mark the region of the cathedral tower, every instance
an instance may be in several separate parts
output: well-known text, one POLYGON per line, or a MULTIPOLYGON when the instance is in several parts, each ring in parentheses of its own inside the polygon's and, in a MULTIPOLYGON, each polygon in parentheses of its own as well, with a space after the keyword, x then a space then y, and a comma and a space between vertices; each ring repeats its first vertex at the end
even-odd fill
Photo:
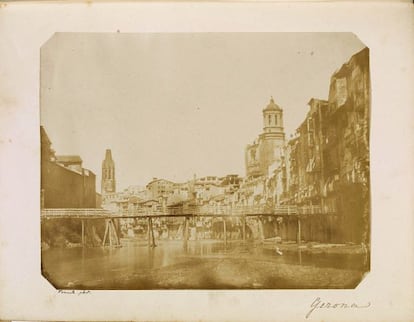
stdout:
POLYGON ((273 97, 271 97, 270 102, 263 111, 263 132, 264 136, 284 139, 283 120, 283 111, 274 101, 273 97))
POLYGON ((254 142, 246 147, 245 155, 246 169, 246 176, 251 177, 255 177, 269 174, 268 173, 269 167, 272 165, 279 165, 282 159, 283 149, 285 141, 285 135, 283 127, 283 110, 274 101, 273 97, 271 97, 270 101, 266 107, 262 110, 263 118, 263 131, 254 142))
POLYGON ((107 149, 106 151, 105 158, 102 163, 102 172, 101 187, 101 191, 102 195, 105 195, 109 193, 113 193, 116 191, 115 170, 115 164, 112 158, 111 150, 107 149))
POLYGON ((273 97, 271 97, 270 102, 262 112, 263 114, 263 133, 259 136, 260 144, 259 148, 261 168, 263 174, 267 174, 269 166, 273 164, 277 166, 280 164, 282 157, 285 140, 285 135, 283 127, 283 110, 274 101, 273 97))

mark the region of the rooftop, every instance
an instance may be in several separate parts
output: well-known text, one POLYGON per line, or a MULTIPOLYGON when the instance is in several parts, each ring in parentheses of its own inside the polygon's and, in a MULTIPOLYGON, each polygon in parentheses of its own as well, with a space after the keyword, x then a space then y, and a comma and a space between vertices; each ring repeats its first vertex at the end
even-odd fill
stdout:
POLYGON ((82 163, 82 160, 80 156, 78 155, 57 155, 56 157, 56 161, 62 163, 82 163))
POLYGON ((274 101, 273 97, 271 97, 270 101, 266 108, 265 107, 264 111, 275 111, 282 110, 274 101))

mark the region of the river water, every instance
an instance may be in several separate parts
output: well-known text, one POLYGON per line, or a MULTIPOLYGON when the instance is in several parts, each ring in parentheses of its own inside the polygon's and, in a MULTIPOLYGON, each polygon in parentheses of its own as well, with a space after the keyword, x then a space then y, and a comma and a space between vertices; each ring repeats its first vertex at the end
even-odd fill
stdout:
MULTIPOLYGON (((366 263, 362 254, 341 254, 317 253, 295 250, 284 250, 282 255, 277 254, 273 247, 267 248, 259 244, 236 242, 225 244, 220 241, 190 241, 185 248, 181 241, 160 241, 155 249, 145 245, 143 241, 129 242, 118 248, 101 247, 87 248, 78 247, 72 248, 52 248, 42 251, 42 272, 56 288, 105 289, 118 289, 175 288, 205 288, 204 284, 193 277, 204 274, 207 263, 216 270, 220 263, 221 272, 228 271, 228 275, 220 276, 220 281, 214 280, 212 288, 226 288, 226 284, 237 288, 251 288, 248 284, 243 283, 246 279, 258 275, 251 285, 266 288, 265 281, 269 281, 276 268, 288 268, 289 278, 297 278, 289 272, 302 272, 300 277, 306 278, 306 274, 317 274, 329 272, 333 274, 340 274, 344 272, 356 272, 360 274, 367 270, 366 263), (171 285, 171 275, 179 275, 185 270, 187 276, 192 277, 192 282, 188 279, 171 285), (132 282, 131 276, 141 277, 141 284, 132 282), (233 281, 231 285, 227 283, 227 277, 233 281), (238 267, 241 262, 246 263, 238 267), (240 282, 236 277, 240 275, 240 282)), ((272 288, 278 288, 277 277, 272 280, 272 288)), ((287 274, 280 271, 278 274, 287 274)), ((284 281, 286 287, 286 275, 284 281)))

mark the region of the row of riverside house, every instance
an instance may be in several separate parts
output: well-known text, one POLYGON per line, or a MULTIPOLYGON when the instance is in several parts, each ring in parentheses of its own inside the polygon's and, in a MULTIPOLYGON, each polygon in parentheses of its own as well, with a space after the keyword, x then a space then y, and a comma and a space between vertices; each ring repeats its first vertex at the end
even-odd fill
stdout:
MULTIPOLYGON (((246 178, 239 191, 239 200, 246 199, 246 194, 254 194, 254 190, 259 191, 249 204, 269 204, 273 206, 293 205, 309 209, 317 209, 313 215, 305 216, 302 220, 302 236, 304 240, 335 243, 349 242, 354 243, 369 243, 370 203, 369 172, 369 128, 370 104, 369 49, 365 48, 353 56, 338 70, 331 77, 328 101, 312 98, 308 104, 310 108, 304 120, 297 129, 294 137, 285 144, 281 155, 281 160, 276 168, 264 175, 246 178)), ((296 221, 285 218, 285 226, 290 226, 290 230, 282 229, 279 233, 284 239, 294 239, 296 221)))

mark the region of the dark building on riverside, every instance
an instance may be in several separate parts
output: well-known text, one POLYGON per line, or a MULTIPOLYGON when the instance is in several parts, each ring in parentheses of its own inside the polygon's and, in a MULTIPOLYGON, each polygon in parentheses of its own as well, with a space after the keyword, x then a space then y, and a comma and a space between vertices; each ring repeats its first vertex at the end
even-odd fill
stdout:
POLYGON ((324 100, 320 100, 312 98, 308 104, 310 108, 308 113, 305 119, 296 131, 296 137, 289 142, 289 156, 291 176, 289 188, 290 192, 295 194, 294 199, 295 204, 301 206, 320 205, 321 201, 324 179, 323 149, 324 143, 324 133, 327 123, 326 114, 328 106, 328 102, 324 100))
POLYGON ((331 209, 343 215, 342 222, 344 238, 348 240, 358 242, 368 239, 370 214, 369 146, 370 92, 369 49, 366 48, 356 54, 331 77, 327 115, 328 122, 326 124, 323 149, 324 178, 323 195, 323 207, 327 210, 331 209))
POLYGON ((74 155, 66 156, 57 156, 52 148, 52 144, 43 126, 40 127, 41 140, 41 204, 42 208, 96 208, 96 175, 91 171, 82 167, 82 159, 78 156, 74 155))
POLYGON ((369 48, 365 48, 353 56, 338 70, 331 76, 329 95, 328 100, 312 99, 308 103, 310 108, 306 118, 298 128, 294 137, 287 144, 285 150, 285 162, 287 181, 286 191, 280 191, 284 198, 280 199, 282 204, 292 204, 305 207, 316 207, 321 209, 322 217, 317 216, 302 223, 303 237, 307 240, 318 240, 330 242, 369 242, 370 200, 369 175, 369 128, 370 104, 369 48))

